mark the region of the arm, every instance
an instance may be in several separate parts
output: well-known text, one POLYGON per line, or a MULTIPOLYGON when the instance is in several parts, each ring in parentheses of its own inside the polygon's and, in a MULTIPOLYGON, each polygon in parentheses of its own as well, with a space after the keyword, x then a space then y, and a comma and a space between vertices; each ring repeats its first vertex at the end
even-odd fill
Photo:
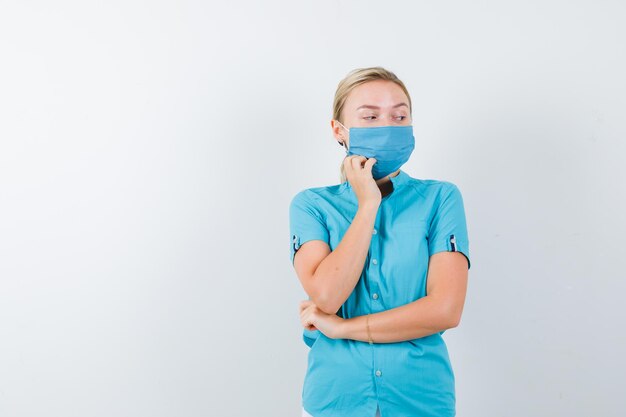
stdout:
MULTIPOLYGON (((440 252, 430 256, 427 281, 427 295, 408 304, 381 312, 369 315, 369 325, 371 337, 374 343, 389 343, 410 340, 430 335, 451 328, 455 327, 459 324, 465 299, 468 274, 468 263, 466 257, 460 252, 440 252)), ((339 337, 367 342, 366 315, 343 320, 339 337)))
POLYGON ((362 273, 371 241, 373 229, 379 205, 373 203, 359 206, 355 217, 337 247, 331 252, 327 244, 320 241, 312 241, 303 244, 297 252, 298 256, 294 256, 294 266, 304 289, 319 309, 329 314, 335 314, 353 291, 362 273))

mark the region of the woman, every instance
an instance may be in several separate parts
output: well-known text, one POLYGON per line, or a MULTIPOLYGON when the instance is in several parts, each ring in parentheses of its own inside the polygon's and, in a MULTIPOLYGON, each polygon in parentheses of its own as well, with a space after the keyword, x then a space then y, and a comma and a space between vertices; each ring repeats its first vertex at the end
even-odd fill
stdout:
POLYGON ((455 416, 455 380, 443 334, 446 329, 458 326, 464 305, 469 267, 469 244, 462 196, 455 184, 446 181, 414 178, 400 169, 414 149, 411 100, 406 87, 393 73, 380 67, 355 69, 338 85, 331 124, 335 139, 346 148, 340 184, 306 189, 296 194, 290 204, 291 261, 309 299, 300 303, 300 317, 304 328, 303 339, 310 348, 302 393, 303 416, 382 417, 428 416, 437 417, 455 416))

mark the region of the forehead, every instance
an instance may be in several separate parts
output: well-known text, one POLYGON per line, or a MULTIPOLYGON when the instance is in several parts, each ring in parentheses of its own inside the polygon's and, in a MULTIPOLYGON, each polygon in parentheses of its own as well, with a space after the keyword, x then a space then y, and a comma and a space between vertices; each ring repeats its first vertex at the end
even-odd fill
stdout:
MULTIPOLYGON (((395 105, 402 102, 408 103, 408 98, 399 85, 391 81, 383 80, 376 80, 367 82, 356 87, 349 93, 344 106, 350 111, 355 111, 359 106, 366 105, 372 105, 381 107, 381 109, 390 108, 395 105)), ((403 106, 399 109, 409 109, 403 106)))

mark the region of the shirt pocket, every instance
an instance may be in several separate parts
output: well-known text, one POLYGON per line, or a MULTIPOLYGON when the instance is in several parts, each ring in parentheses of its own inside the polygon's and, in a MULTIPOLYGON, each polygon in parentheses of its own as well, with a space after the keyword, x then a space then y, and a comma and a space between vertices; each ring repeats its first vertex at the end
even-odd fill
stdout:
POLYGON ((425 279, 429 261, 427 236, 428 230, 428 223, 424 220, 415 220, 407 221, 403 220, 394 224, 391 230, 387 231, 387 238, 384 244, 381 271, 386 283, 389 293, 385 299, 385 307, 392 308, 406 304, 424 296, 425 279))
POLYGON ((428 224, 426 220, 417 219, 419 220, 409 221, 404 220, 394 224, 389 235, 389 240, 393 244, 386 250, 392 249, 394 253, 393 258, 400 263, 406 260, 413 260, 425 258, 427 262, 428 258, 428 224))

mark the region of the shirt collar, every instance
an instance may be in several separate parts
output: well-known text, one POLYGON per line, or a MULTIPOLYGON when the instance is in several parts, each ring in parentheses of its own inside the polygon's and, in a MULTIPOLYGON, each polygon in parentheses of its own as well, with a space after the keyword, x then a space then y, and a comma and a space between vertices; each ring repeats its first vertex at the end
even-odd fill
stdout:
POLYGON ((407 183, 410 178, 410 176, 405 172, 401 169, 400 169, 399 173, 395 176, 394 177, 390 177, 390 179, 394 186, 394 189, 398 188, 403 185, 407 183))
MULTIPOLYGON (((389 178, 393 185, 394 192, 399 188, 406 184, 411 177, 404 171, 400 168, 398 175, 389 178)), ((348 188, 352 192, 352 188, 349 183, 347 180, 341 184, 342 189, 348 188)))

